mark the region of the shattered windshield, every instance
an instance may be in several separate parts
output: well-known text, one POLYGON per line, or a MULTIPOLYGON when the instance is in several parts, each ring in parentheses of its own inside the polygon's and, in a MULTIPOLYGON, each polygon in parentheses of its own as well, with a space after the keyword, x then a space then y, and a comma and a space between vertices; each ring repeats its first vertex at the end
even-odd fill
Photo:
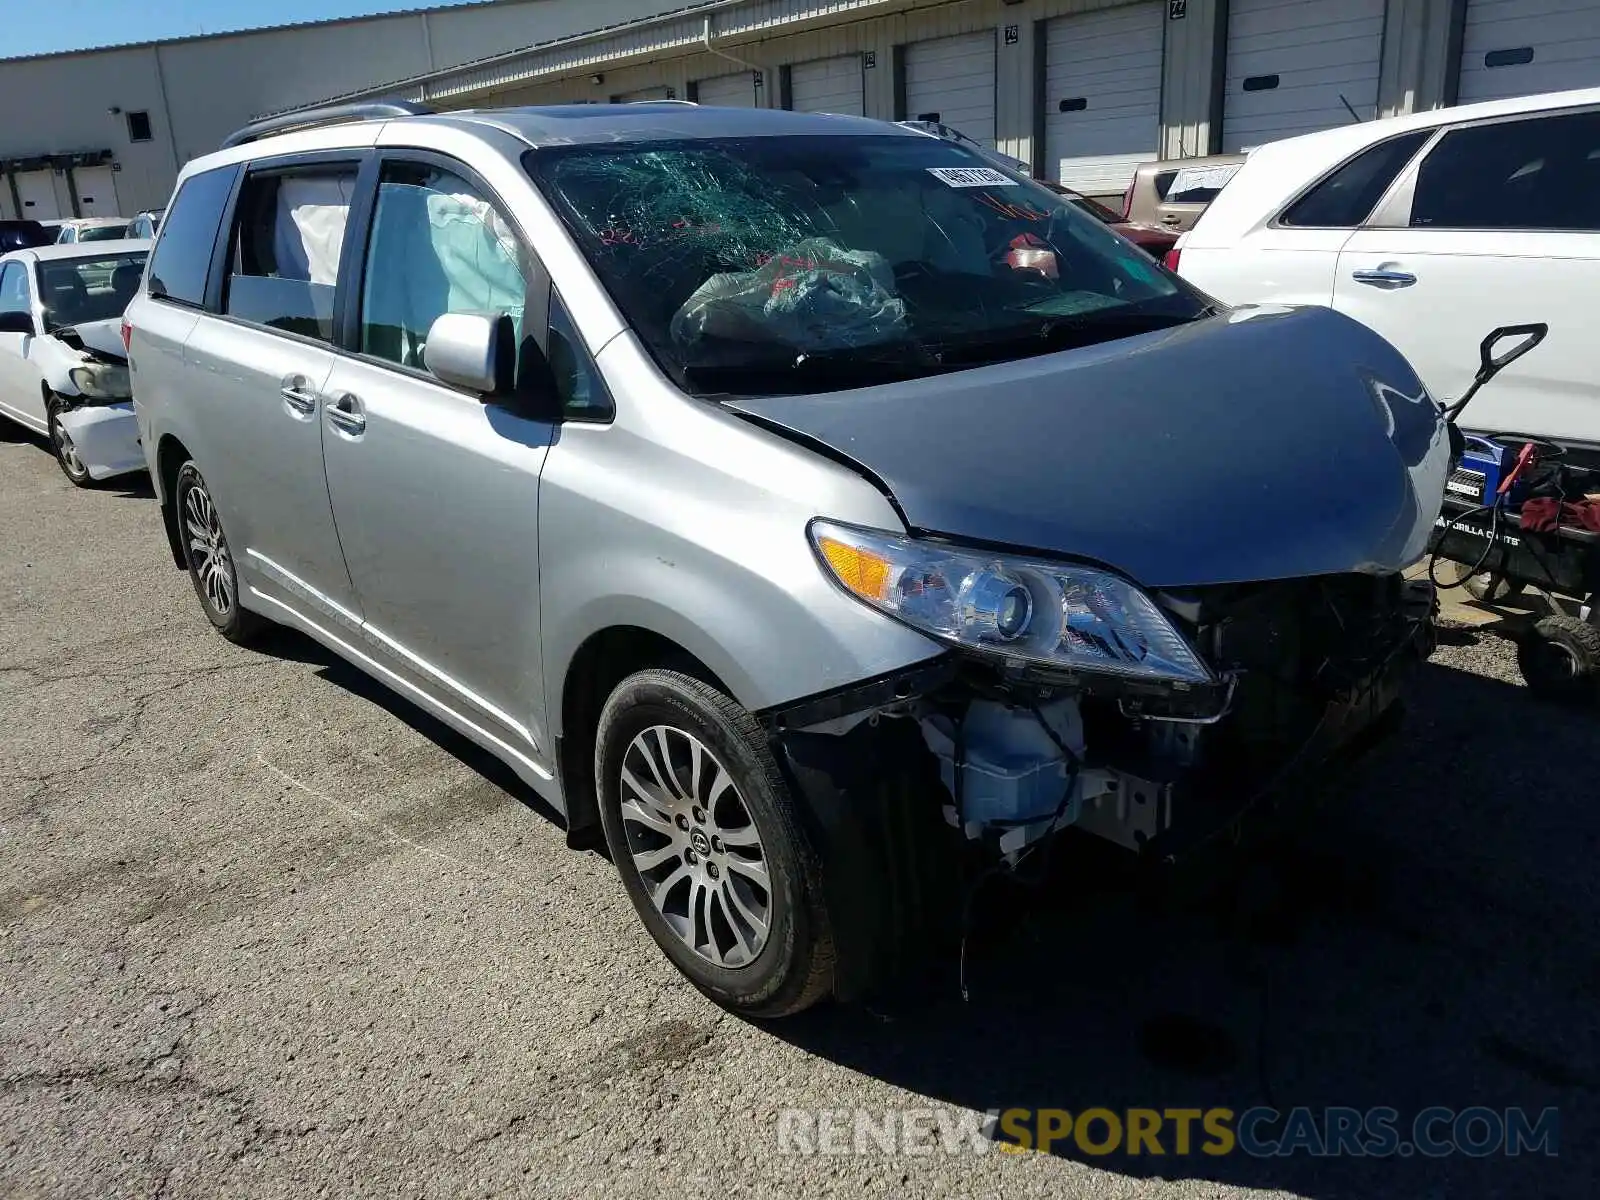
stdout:
POLYGON ((617 304, 664 369, 689 390, 702 394, 772 390, 822 390, 921 374, 1106 340, 1192 320, 1206 313, 1206 301, 1137 250, 1042 186, 1005 173, 959 145, 928 137, 887 135, 736 138, 563 147, 532 152, 527 163, 617 304))

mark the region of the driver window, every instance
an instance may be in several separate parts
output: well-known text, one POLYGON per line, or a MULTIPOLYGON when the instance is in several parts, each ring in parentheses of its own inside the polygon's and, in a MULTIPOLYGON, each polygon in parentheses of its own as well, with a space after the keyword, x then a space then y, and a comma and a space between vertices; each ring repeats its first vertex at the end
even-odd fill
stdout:
POLYGON ((31 293, 28 283, 28 269, 22 262, 12 262, 5 265, 0 275, 0 313, 31 313, 31 293))
POLYGON ((362 290, 360 352, 406 367, 424 370, 426 339, 435 319, 447 313, 510 315, 520 345, 529 274, 529 258, 505 216, 478 189, 456 174, 424 163, 386 163, 380 181, 362 290))

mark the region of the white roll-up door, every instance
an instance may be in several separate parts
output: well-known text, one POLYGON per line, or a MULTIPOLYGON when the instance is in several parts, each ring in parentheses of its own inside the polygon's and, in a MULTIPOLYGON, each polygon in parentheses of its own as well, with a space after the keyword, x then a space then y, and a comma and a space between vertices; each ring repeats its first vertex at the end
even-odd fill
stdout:
POLYGON ((995 31, 987 30, 977 33, 907 44, 904 56, 905 118, 938 121, 991 148, 995 143, 995 31))
POLYGON ((864 115, 863 66, 860 54, 842 56, 794 64, 790 69, 790 106, 794 111, 831 113, 846 115, 864 115))
POLYGON ((1464 28, 1458 102, 1463 103, 1555 91, 1600 86, 1600 4, 1593 0, 1469 0, 1464 28))
POLYGON ((15 177, 22 206, 21 217, 25 219, 48 220, 62 217, 63 213, 57 198, 51 171, 18 172, 15 177))
POLYGON ((73 174, 79 202, 80 214, 85 217, 106 217, 119 215, 114 173, 109 166, 75 168, 73 174))
POLYGON ((1122 193, 1139 163, 1158 158, 1165 7, 1159 3, 1144 3, 1053 19, 1046 25, 1045 118, 1046 175, 1086 194, 1122 193))
POLYGON ((756 91, 753 72, 740 72, 696 81, 695 100, 700 105, 724 107, 756 107, 756 91))
POLYGON ((1234 151, 1375 116, 1386 0, 1231 0, 1228 11, 1224 150, 1234 151))

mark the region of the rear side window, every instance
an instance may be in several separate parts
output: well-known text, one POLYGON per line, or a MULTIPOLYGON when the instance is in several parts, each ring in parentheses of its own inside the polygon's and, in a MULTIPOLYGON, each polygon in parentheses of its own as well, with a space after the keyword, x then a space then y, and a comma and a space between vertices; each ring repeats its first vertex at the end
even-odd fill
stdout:
POLYGON ((1419 167, 1410 222, 1412 226, 1467 229, 1600 230, 1600 113, 1581 113, 1507 122, 1454 130, 1444 136, 1419 167))
POLYGON ((334 301, 348 215, 356 180, 355 166, 252 173, 241 189, 230 253, 224 312, 247 322, 331 343, 334 335, 334 301))
POLYGON ((209 270, 218 232, 238 168, 230 166, 192 175, 181 187, 171 208, 153 255, 149 287, 152 296, 199 307, 204 303, 209 270))
POLYGON ((1432 134, 1433 130, 1418 130, 1373 145, 1342 165, 1291 206, 1283 215, 1281 223, 1288 226, 1324 228, 1354 228, 1366 220, 1395 179, 1432 134))

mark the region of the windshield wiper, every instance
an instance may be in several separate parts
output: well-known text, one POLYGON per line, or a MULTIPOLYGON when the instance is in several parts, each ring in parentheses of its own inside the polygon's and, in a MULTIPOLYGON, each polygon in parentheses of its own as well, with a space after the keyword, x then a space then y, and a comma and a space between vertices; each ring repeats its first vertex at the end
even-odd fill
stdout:
POLYGON ((983 363, 1014 357, 1024 357, 1106 342, 1118 338, 1188 324, 1210 313, 1187 314, 1124 312, 1102 310, 1089 314, 1046 318, 1032 324, 942 344, 936 348, 939 360, 947 366, 983 363))
POLYGON ((918 378, 944 369, 938 358, 912 343, 893 343, 898 353, 885 353, 891 348, 883 345, 853 349, 797 353, 750 361, 688 363, 682 369, 686 377, 730 393, 788 392, 812 390, 817 387, 848 388, 918 378))

